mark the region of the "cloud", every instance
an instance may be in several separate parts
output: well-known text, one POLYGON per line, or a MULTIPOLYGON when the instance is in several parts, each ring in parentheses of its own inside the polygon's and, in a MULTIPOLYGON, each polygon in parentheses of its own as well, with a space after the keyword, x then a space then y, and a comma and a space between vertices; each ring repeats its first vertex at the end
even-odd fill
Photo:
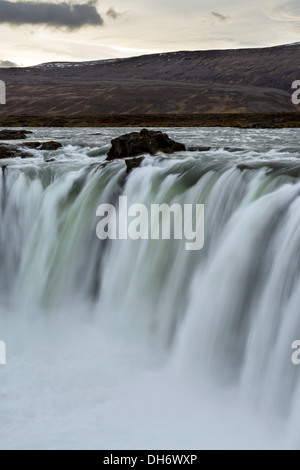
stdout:
POLYGON ((229 18, 229 16, 225 16, 217 12, 213 11, 210 13, 217 19, 222 22, 224 22, 228 20, 229 18))
POLYGON ((279 6, 266 14, 268 17, 274 20, 284 22, 286 25, 287 29, 299 35, 300 27, 300 7, 299 0, 293 1, 283 3, 279 6))
POLYGON ((115 7, 110 7, 106 14, 109 17, 115 20, 119 17, 122 16, 122 13, 117 12, 114 8, 115 7))
POLYGON ((117 20, 117 19, 121 18, 126 21, 128 21, 133 18, 137 16, 133 10, 128 10, 121 12, 115 11, 117 10, 113 7, 110 7, 108 11, 106 12, 106 16, 107 16, 113 20, 117 20))
POLYGON ((26 24, 35 25, 45 25, 57 28, 63 28, 71 30, 77 29, 87 25, 98 26, 103 25, 103 20, 96 8, 96 0, 90 0, 84 4, 72 4, 64 2, 59 3, 24 1, 13 2, 6 0, 0 0, 0 23, 8 23, 12 25, 22 25, 26 24))
POLYGON ((275 9, 271 15, 272 18, 276 20, 287 21, 292 21, 299 22, 300 18, 300 5, 298 0, 296 1, 288 2, 283 4, 275 9))
POLYGON ((14 67, 18 67, 18 64, 15 63, 7 60, 0 60, 0 68, 7 68, 14 67))

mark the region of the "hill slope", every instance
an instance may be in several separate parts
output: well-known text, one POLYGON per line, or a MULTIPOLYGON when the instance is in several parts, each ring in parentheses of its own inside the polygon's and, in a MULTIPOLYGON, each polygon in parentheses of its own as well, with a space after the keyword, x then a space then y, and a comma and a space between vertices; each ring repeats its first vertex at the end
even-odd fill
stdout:
POLYGON ((23 68, 0 69, 0 79, 5 81, 7 88, 7 104, 0 107, 0 115, 79 115, 111 114, 218 113, 260 112, 283 112, 300 111, 300 106, 294 106, 291 101, 291 85, 294 80, 300 79, 298 68, 300 56, 300 44, 259 49, 180 52, 150 55, 125 59, 76 63, 51 63, 33 67, 23 68))

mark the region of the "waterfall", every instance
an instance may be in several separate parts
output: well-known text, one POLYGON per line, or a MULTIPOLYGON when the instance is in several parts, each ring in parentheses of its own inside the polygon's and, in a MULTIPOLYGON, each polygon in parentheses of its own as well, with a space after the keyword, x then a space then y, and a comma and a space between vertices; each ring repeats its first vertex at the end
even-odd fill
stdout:
MULTIPOLYGON (((3 166, 0 175, 0 338, 7 344, 7 364, 0 367, 0 413, 3 429, 8 426, 8 436, 0 438, 0 447, 36 447, 76 446, 76 433, 81 437, 80 419, 89 415, 89 427, 99 430, 104 419, 103 444, 94 437, 82 447, 108 445, 119 448, 123 440, 113 439, 114 427, 106 417, 113 412, 113 394, 119 395, 116 420, 129 418, 124 411, 125 398, 135 390, 137 412, 135 428, 145 426, 145 438, 155 445, 154 432, 147 428, 141 416, 154 413, 156 425, 161 419, 150 393, 169 410, 168 417, 177 409, 179 421, 161 422, 161 433, 172 433, 168 443, 183 447, 214 446, 213 430, 203 441, 193 414, 201 399, 217 394, 200 410, 204 420, 223 420, 225 427, 220 429, 226 448, 226 433, 236 435, 237 429, 249 427, 241 447, 257 447, 256 429, 260 429, 261 445, 271 446, 272 438, 279 447, 297 447, 297 419, 299 412, 299 370, 291 361, 293 341, 300 338, 300 181, 294 166, 284 165, 270 171, 263 165, 255 169, 241 169, 229 160, 198 158, 189 152, 179 158, 154 159, 147 156, 141 167, 126 175, 125 163, 71 165, 65 164, 40 165, 32 161, 25 165, 3 166), (96 235, 96 208, 103 203, 115 204, 120 195, 127 196, 129 204, 205 204, 205 245, 201 251, 185 251, 185 240, 99 240, 96 235), (192 429, 186 441, 171 428, 178 428, 180 419, 192 429), (50 444, 37 434, 44 421, 49 425, 50 444), (76 431, 71 439, 66 424, 69 418, 76 431), (20 422, 12 422, 9 413, 20 413, 20 422), (267 421, 285 432, 277 435, 267 421), (192 389, 189 408, 186 388, 192 389), (240 419, 234 405, 246 414, 240 419), (59 426, 60 445, 54 438, 59 426), (152 404, 148 411, 144 399, 152 404)), ((123 423, 117 425, 120 434, 128 427, 123 423)), ((239 446, 233 436, 227 446, 239 446)), ((127 444, 139 434, 129 433, 127 444)), ((205 435, 203 422, 200 428, 205 435)))

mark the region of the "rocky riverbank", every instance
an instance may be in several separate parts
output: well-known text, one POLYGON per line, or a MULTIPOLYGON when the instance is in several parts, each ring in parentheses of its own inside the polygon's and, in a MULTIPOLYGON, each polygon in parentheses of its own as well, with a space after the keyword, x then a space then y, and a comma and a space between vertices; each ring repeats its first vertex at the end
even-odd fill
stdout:
POLYGON ((243 113, 221 114, 159 114, 137 115, 129 114, 74 116, 56 116, 51 117, 47 116, 0 116, 0 127, 48 127, 52 128, 59 127, 225 127, 248 128, 300 128, 300 105, 299 112, 283 113, 243 113))

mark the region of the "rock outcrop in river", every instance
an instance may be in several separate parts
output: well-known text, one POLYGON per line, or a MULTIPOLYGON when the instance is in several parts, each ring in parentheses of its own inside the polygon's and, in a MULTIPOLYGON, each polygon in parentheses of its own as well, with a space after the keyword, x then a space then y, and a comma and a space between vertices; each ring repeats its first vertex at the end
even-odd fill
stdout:
POLYGON ((107 157, 108 161, 121 158, 134 157, 145 154, 155 155, 159 151, 169 154, 180 151, 185 151, 186 149, 185 145, 172 140, 168 135, 159 131, 149 131, 144 129, 140 132, 135 132, 123 135, 111 141, 112 145, 107 157))
POLYGON ((17 130, 5 129, 0 131, 0 140, 22 140, 27 138, 27 134, 32 134, 32 132, 31 131, 23 130, 17 130))

